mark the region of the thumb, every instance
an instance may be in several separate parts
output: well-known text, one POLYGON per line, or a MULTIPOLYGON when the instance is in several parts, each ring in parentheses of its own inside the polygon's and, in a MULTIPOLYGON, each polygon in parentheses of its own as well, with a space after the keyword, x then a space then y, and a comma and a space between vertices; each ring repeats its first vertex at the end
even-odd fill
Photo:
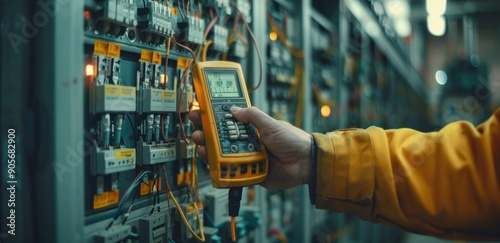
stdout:
POLYGON ((272 118, 257 108, 256 107, 244 108, 234 106, 230 108, 230 112, 233 116, 235 118, 239 121, 243 122, 244 123, 250 123, 260 130, 271 126, 276 122, 276 120, 272 118))

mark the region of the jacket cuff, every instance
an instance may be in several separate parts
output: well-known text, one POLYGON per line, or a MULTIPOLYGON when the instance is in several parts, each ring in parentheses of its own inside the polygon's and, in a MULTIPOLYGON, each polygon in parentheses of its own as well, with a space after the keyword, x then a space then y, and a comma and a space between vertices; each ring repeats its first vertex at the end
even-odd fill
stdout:
POLYGON ((341 130, 325 134, 326 135, 315 133, 313 135, 317 149, 317 168, 316 207, 320 208, 333 210, 339 212, 347 212, 354 213, 362 218, 370 220, 372 211, 372 202, 375 186, 374 161, 372 147, 369 135, 365 130, 359 129, 350 129, 346 130, 341 130))

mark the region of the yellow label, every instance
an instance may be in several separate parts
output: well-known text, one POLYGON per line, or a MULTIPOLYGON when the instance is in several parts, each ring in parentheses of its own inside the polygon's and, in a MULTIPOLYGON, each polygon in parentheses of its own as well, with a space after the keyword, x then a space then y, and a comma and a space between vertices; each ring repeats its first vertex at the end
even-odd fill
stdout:
POLYGON ((185 172, 187 173, 177 174, 177 185, 181 185, 190 184, 191 182, 191 172, 185 172))
POLYGON ((162 93, 163 98, 168 99, 174 99, 175 101, 176 97, 176 92, 172 90, 164 90, 162 93))
POLYGON ((149 179, 148 184, 144 183, 141 183, 140 188, 140 194, 141 196, 149 194, 153 192, 153 186, 154 184, 157 189, 157 190, 161 191, 161 178, 158 178, 155 185, 155 183, 154 180, 150 180, 149 179))
POLYGON ((94 195, 94 198, 93 209, 97 209, 105 207, 109 204, 107 204, 108 196, 108 192, 105 192, 100 195, 94 195))
POLYGON ((121 96, 134 96, 134 98, 136 94, 135 89, 134 87, 129 87, 121 86, 121 96))
POLYGON ((153 53, 152 51, 146 50, 142 49, 144 50, 141 50, 141 52, 140 61, 149 62, 151 62, 152 61, 153 53))
POLYGON ((152 64, 153 63, 161 65, 162 57, 161 53, 157 52, 153 52, 152 60, 152 64))
POLYGON ((161 98, 162 96, 162 92, 163 94, 162 90, 155 90, 151 89, 151 97, 154 98, 161 98))
POLYGON ((135 87, 122 86, 116 85, 106 85, 105 88, 105 95, 108 96, 124 96, 135 97, 136 95, 136 91, 135 87))
POLYGON ((116 191, 108 192, 107 204, 108 206, 110 205, 117 204, 119 201, 119 190, 114 190, 116 191))
POLYGON ((115 157, 116 159, 131 158, 135 158, 135 150, 133 149, 123 149, 115 151, 115 157))
POLYGON ((109 43, 102 41, 99 40, 95 40, 94 45, 94 54, 106 56, 107 54, 109 43))
POLYGON ((121 86, 113 85, 106 85, 105 90, 105 95, 108 96, 117 96, 121 95, 121 86))
POLYGON ((192 61, 189 59, 179 57, 178 59, 177 66, 179 68, 186 69, 190 63, 192 61))
POLYGON ((116 191, 109 192, 105 192, 100 195, 94 195, 94 200, 93 209, 97 209, 106 207, 111 205, 116 204, 119 202, 119 190, 114 190, 116 191))
POLYGON ((178 13, 176 8, 171 7, 171 11, 174 16, 177 16, 178 13))
POLYGON ((109 57, 118 58, 120 57, 120 54, 121 46, 117 44, 111 43, 109 43, 107 54, 109 57))
POLYGON ((177 183, 178 187, 180 185, 184 185, 185 183, 185 178, 186 174, 184 173, 180 174, 177 174, 177 183))

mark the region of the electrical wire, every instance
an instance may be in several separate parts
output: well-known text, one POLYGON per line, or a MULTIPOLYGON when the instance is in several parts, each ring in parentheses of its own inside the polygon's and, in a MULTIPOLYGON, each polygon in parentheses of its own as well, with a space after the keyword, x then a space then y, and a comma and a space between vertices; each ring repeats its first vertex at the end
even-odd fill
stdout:
MULTIPOLYGON (((189 224, 186 217, 185 216, 181 206, 180 206, 172 192, 167 183, 167 193, 171 198, 175 205, 178 211, 181 218, 187 229, 192 235, 195 239, 201 242, 205 242, 205 236, 203 230, 203 225, 201 221, 200 213, 196 202, 193 203, 194 208, 196 213, 198 226, 200 233, 200 235, 196 234, 189 224)), ((165 178, 167 178, 166 168, 164 164, 162 167, 163 173, 165 178)))
POLYGON ((190 142, 186 135, 181 116, 180 106, 181 104, 180 100, 181 101, 187 85, 187 74, 191 68, 194 61, 195 62, 196 62, 196 58, 194 52, 188 47, 181 44, 177 42, 175 38, 173 38, 174 43, 178 46, 184 49, 190 53, 192 55, 193 61, 189 63, 179 81, 179 83, 183 83, 181 92, 179 96, 178 108, 178 112, 179 124, 181 130, 182 136, 182 140, 187 143, 185 144, 190 144, 190 142))
POLYGON ((236 237, 235 222, 235 218, 233 215, 231 218, 231 226, 230 224, 231 232, 231 237, 233 242, 236 242, 236 237))
POLYGON ((241 17, 254 44, 256 49, 259 61, 259 80, 256 86, 252 88, 251 88, 247 91, 250 93, 258 89, 260 86, 262 82, 263 74, 263 69, 262 58, 261 56, 259 47, 258 47, 256 39, 250 27, 238 7, 234 2, 235 1, 230 1, 230 3, 237 11, 241 17))
POLYGON ((144 176, 148 174, 152 174, 152 172, 150 171, 146 171, 142 172, 142 170, 136 177, 133 181, 131 185, 129 187, 125 192, 123 196, 118 205, 117 211, 116 211, 115 215, 112 220, 108 225, 106 229, 107 230, 112 226, 115 220, 117 220, 121 213, 124 202, 127 200, 131 193, 133 189, 140 185, 141 181, 144 176))
POLYGON ((133 131, 134 141, 137 141, 138 139, 136 134, 136 130, 135 127, 134 127, 130 117, 129 114, 125 114, 128 120, 132 130, 133 131))
POLYGON ((165 47, 166 45, 166 53, 165 62, 164 77, 165 75, 164 89, 168 88, 167 87, 167 80, 168 74, 167 76, 168 62, 169 56, 171 44, 171 37, 168 37, 166 40, 165 47))
POLYGON ((208 40, 203 49, 202 56, 202 62, 205 62, 207 58, 207 54, 209 46, 212 45, 213 41, 212 40, 208 40))
MULTIPOLYGON (((208 38, 207 37, 210 32, 210 31, 216 23, 216 22, 218 19, 218 15, 216 15, 212 20, 207 27, 207 28, 204 33, 204 39, 208 38)), ((209 11, 212 13, 212 10, 209 11)))
POLYGON ((199 44, 196 51, 196 57, 195 59, 197 63, 199 59, 203 49, 203 45, 201 44, 199 44))
POLYGON ((270 13, 268 11, 266 15, 272 31, 274 31, 276 33, 278 37, 285 46, 294 57, 299 58, 303 58, 303 55, 304 57, 303 51, 294 49, 288 42, 286 35, 279 27, 272 17, 270 13))
POLYGON ((137 200, 139 189, 138 191, 138 187, 136 187, 135 190, 134 197, 130 206, 129 207, 128 211, 124 214, 124 217, 122 221, 122 225, 124 225, 126 222, 131 212, 134 205, 136 198, 137 200))

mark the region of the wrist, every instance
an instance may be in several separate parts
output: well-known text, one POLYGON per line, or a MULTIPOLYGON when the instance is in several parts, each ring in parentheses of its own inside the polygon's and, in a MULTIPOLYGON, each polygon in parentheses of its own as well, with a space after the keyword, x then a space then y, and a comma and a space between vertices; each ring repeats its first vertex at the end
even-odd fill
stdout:
POLYGON ((309 184, 312 174, 311 160, 312 150, 312 142, 313 140, 312 135, 308 135, 307 139, 304 139, 304 144, 302 148, 304 148, 304 150, 302 154, 303 155, 300 164, 301 164, 300 171, 300 184, 309 184))

